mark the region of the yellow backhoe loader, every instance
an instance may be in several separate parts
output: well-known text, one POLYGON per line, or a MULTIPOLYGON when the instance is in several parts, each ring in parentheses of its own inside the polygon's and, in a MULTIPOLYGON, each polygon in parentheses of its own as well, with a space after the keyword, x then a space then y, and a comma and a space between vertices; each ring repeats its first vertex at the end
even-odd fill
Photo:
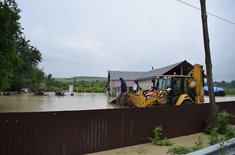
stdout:
POLYGON ((204 102, 203 81, 203 68, 200 64, 195 64, 193 68, 188 75, 162 75, 157 77, 156 80, 156 85, 155 90, 149 91, 145 91, 141 89, 136 93, 127 93, 126 97, 126 101, 129 106, 142 107, 154 107, 158 105, 173 105, 196 104, 200 104, 204 102))

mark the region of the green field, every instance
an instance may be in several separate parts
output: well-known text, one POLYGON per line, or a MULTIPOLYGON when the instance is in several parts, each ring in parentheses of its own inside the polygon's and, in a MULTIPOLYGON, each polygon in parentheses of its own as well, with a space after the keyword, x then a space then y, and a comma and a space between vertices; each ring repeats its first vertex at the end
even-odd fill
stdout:
POLYGON ((78 82, 83 81, 92 82, 101 81, 99 82, 103 81, 101 82, 107 81, 107 77, 99 77, 85 76, 74 76, 76 77, 64 78, 55 78, 54 77, 55 81, 66 82, 78 82))
POLYGON ((235 88, 231 88, 225 87, 224 90, 225 90, 225 94, 228 95, 235 95, 235 88))

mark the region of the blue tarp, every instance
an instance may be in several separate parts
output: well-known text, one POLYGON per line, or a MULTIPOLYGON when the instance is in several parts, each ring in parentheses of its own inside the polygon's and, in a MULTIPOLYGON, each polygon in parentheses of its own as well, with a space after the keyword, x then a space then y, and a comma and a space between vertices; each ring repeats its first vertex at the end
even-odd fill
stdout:
MULTIPOLYGON (((224 92, 224 88, 220 87, 214 87, 214 92, 224 92)), ((204 86, 203 90, 204 88, 204 91, 208 91, 208 86, 204 86)))

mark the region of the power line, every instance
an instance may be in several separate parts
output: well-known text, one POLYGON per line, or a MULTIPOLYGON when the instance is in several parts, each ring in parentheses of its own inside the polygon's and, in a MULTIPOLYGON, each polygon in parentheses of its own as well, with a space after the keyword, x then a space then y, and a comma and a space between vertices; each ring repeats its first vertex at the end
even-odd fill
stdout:
MULTIPOLYGON (((235 23, 231 21, 224 18, 218 16, 209 12, 206 13, 214 17, 229 23, 235 25, 235 23)), ((193 8, 201 11, 201 9, 195 6, 185 2, 181 0, 176 0, 178 1, 193 8)))

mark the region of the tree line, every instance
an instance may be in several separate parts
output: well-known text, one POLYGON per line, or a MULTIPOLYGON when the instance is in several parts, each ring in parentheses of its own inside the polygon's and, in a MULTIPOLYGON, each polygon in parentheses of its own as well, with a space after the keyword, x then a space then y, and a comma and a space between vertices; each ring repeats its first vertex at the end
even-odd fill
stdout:
POLYGON ((41 53, 35 46, 31 45, 30 40, 27 40, 22 30, 23 29, 19 21, 21 16, 19 14, 21 10, 18 7, 17 3, 13 0, 5 0, 0 2, 0 61, 0 91, 4 91, 10 89, 18 90, 18 92, 22 88, 35 87, 44 80, 45 75, 43 71, 38 66, 42 59, 41 53))
POLYGON ((231 88, 235 88, 235 80, 233 80, 230 82, 223 81, 219 82, 214 82, 214 85, 220 87, 226 87, 231 88))
MULTIPOLYGON (((46 85, 47 83, 47 91, 53 92, 57 92, 59 91, 64 92, 69 90, 69 85, 73 85, 74 87, 74 92, 97 92, 102 93, 107 91, 107 81, 98 81, 100 80, 92 81, 83 81, 85 80, 79 81, 70 82, 62 81, 57 81, 52 78, 51 80, 47 80, 46 85)), ((45 84, 44 82, 44 86, 45 87, 41 86, 42 89, 46 89, 45 84)))

